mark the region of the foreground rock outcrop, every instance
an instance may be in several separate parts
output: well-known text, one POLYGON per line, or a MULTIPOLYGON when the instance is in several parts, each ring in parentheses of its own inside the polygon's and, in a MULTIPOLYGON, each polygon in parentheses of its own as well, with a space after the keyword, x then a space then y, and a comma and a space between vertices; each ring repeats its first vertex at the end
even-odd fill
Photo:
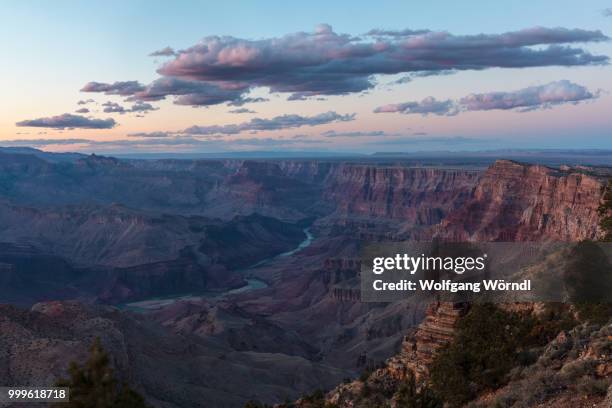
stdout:
POLYGON ((340 408, 350 408, 358 406, 357 402, 364 396, 364 387, 368 387, 373 384, 378 388, 387 389, 392 393, 396 391, 402 383, 406 381, 410 375, 414 375, 417 383, 421 384, 428 379, 429 367, 437 351, 450 343, 453 339, 456 322, 468 312, 468 305, 443 302, 429 304, 424 319, 413 332, 405 336, 399 353, 388 359, 382 367, 377 368, 366 378, 343 384, 330 391, 326 396, 326 401, 340 408))
POLYGON ((258 398, 271 401, 294 397, 313 389, 328 387, 344 378, 348 373, 327 365, 310 361, 301 356, 262 351, 236 350, 228 343, 204 336, 181 333, 160 327, 158 323, 142 315, 128 314, 112 307, 88 306, 75 302, 45 302, 33 306, 31 310, 20 309, 10 306, 0 306, 0 374, 3 386, 22 386, 26 385, 46 387, 53 385, 59 377, 65 376, 70 361, 84 361, 93 340, 99 336, 104 349, 109 353, 120 380, 127 381, 147 398, 148 402, 156 407, 173 408, 213 407, 226 408, 242 407, 249 399, 258 398))

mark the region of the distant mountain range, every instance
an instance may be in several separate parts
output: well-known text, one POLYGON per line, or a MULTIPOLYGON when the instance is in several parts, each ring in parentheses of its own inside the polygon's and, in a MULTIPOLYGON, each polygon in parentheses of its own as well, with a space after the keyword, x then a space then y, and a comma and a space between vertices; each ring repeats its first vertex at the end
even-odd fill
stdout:
MULTIPOLYGON (((421 160, 434 164, 439 164, 441 160, 451 163, 459 163, 464 159, 469 159, 473 164, 478 163, 486 166, 498 159, 509 159, 526 162, 553 165, 567 164, 596 165, 607 165, 612 166, 612 150, 602 149, 495 149, 478 151, 441 151, 387 152, 377 152, 370 154, 351 152, 301 151, 251 151, 207 153, 175 153, 171 152, 155 153, 133 153, 111 154, 111 156, 124 159, 141 159, 148 160, 171 159, 191 160, 230 159, 344 159, 400 159, 421 160)), ((0 147, 0 152, 24 154, 31 154, 49 161, 58 162, 75 160, 87 156, 86 154, 69 152, 63 153, 52 153, 29 147, 0 147)))

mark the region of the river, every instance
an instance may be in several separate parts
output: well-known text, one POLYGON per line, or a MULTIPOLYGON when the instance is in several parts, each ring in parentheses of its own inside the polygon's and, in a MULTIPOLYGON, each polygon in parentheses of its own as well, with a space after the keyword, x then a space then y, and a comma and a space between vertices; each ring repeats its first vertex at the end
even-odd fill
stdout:
MULTIPOLYGON (((195 294, 186 294, 157 297, 121 305, 119 307, 125 309, 140 312, 153 311, 175 303, 180 301, 199 300, 203 298, 220 298, 229 295, 247 292, 253 290, 266 288, 269 285, 264 281, 250 276, 245 279, 247 283, 244 286, 221 292, 207 292, 195 294)), ((304 231, 306 237, 298 246, 291 250, 265 259, 237 272, 244 275, 248 276, 253 269, 260 267, 282 258, 288 257, 310 246, 314 238, 309 228, 305 228, 304 231)))

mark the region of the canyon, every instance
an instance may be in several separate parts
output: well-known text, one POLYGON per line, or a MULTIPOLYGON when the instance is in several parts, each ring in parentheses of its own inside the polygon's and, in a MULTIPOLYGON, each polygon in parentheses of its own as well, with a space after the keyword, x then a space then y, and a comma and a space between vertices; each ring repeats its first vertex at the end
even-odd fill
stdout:
MULTIPOLYGON (((410 240, 487 241, 575 241, 600 237, 598 209, 610 171, 605 167, 548 167, 499 159, 489 166, 453 164, 431 167, 394 158, 304 160, 136 160, 80 155, 55 158, 33 153, 0 151, 0 302, 8 304, 0 309, 0 369, 8 385, 49 384, 64 374, 70 360, 82 358, 92 338, 100 337, 119 372, 155 406, 172 408, 198 406, 237 407, 252 399, 277 404, 319 388, 329 390, 368 367, 383 365, 389 378, 402 378, 408 370, 425 377, 434 353, 452 339, 454 324, 466 311, 447 303, 427 305, 412 301, 388 303, 361 303, 359 287, 360 251, 364 243, 410 240), (160 298, 178 298, 154 310, 136 312, 125 309, 124 304, 160 298), (245 285, 248 278, 265 282, 265 288, 231 292, 245 285), (309 245, 299 246, 307 238, 305 230, 314 237, 309 245)), ((334 404, 351 394, 351 382, 336 388, 334 404)))

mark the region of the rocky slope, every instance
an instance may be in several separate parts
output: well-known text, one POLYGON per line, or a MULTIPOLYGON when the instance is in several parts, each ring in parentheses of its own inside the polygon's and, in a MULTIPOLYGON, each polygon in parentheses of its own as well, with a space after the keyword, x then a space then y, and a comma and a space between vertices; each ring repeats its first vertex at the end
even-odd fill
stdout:
MULTIPOLYGON (((357 407, 364 396, 364 387, 372 386, 395 391, 413 374, 418 384, 426 381, 429 374, 429 367, 437 351, 451 342, 454 334, 455 324, 468 310, 467 305, 438 302, 429 305, 423 320, 415 330, 405 336, 401 344, 400 352, 387 360, 381 367, 376 367, 368 377, 339 385, 327 393, 325 400, 334 407, 342 408, 357 407)), ((298 407, 309 406, 303 401, 298 401, 298 407)))
POLYGON ((235 271, 277 254, 290 250, 304 239, 303 226, 257 215, 239 216, 228 222, 196 216, 164 215, 133 210, 119 205, 107 206, 78 206, 41 209, 0 204, 0 242, 7 243, 0 247, 0 260, 5 265, 3 277, 6 284, 0 289, 0 298, 26 303, 41 299, 75 297, 94 297, 112 303, 146 297, 241 286, 245 281, 235 271))
POLYGON ((50 387, 59 377, 65 376, 69 361, 84 359, 88 348, 96 337, 100 337, 103 346, 112 357, 112 363, 122 379, 128 381, 155 406, 164 408, 219 407, 239 407, 254 397, 270 400, 281 400, 318 387, 327 387, 343 378, 347 373, 321 363, 315 363, 296 355, 267 352, 237 351, 225 342, 216 339, 170 332, 145 316, 126 314, 114 308, 86 306, 73 302, 48 302, 34 305, 31 310, 20 310, 10 306, 0 306, 0 374, 3 386, 22 386, 26 384, 50 387))
MULTIPOLYGON (((601 325, 582 323, 569 330, 561 330, 553 340, 537 351, 537 357, 532 364, 519 365, 509 374, 508 383, 496 391, 484 393, 465 407, 474 408, 511 407, 608 408, 612 397, 612 324, 601 325)), ((467 305, 447 304, 430 305, 425 319, 414 332, 406 336, 400 353, 390 359, 381 367, 375 368, 369 373, 359 379, 339 385, 327 393, 316 398, 316 402, 338 408, 365 408, 374 405, 401 408, 398 391, 416 374, 417 390, 426 385, 429 379, 428 368, 437 350, 452 342, 455 325, 467 311, 467 305)), ((501 305, 508 310, 519 308, 524 312, 528 310, 537 313, 538 305, 525 304, 521 305, 501 305)), ((296 401, 295 406, 299 408, 310 408, 315 406, 311 396, 296 401)))
POLYGON ((493 393, 482 396, 472 405, 476 408, 486 408, 492 406, 505 406, 551 408, 584 408, 588 407, 605 408, 612 406, 612 324, 602 326, 583 324, 567 331, 561 331, 556 338, 547 345, 535 363, 515 372, 507 385, 493 393))
POLYGON ((88 156, 69 161, 51 162, 34 155, 24 154, 9 154, 0 152, 0 197, 14 204, 35 207, 42 207, 68 205, 108 205, 119 203, 127 207, 157 211, 171 209, 173 213, 184 213, 199 214, 205 205, 205 196, 215 183, 231 171, 218 162, 202 162, 187 168, 178 166, 169 170, 167 165, 140 163, 136 165, 129 162, 101 156, 88 156))

